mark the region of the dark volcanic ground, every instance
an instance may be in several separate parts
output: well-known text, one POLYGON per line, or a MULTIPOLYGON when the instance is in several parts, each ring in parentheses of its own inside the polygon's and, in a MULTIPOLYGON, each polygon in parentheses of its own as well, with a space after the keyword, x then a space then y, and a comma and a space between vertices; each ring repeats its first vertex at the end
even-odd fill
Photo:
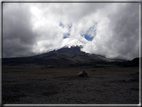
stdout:
POLYGON ((2 100, 3 104, 138 104, 139 102, 139 82, 135 79, 138 79, 139 73, 138 75, 139 68, 137 67, 113 67, 89 68, 85 67, 63 68, 29 68, 3 67, 2 74, 2 100), (84 70, 88 73, 89 77, 83 78, 85 77, 77 77, 78 72, 82 71, 83 70, 84 70))

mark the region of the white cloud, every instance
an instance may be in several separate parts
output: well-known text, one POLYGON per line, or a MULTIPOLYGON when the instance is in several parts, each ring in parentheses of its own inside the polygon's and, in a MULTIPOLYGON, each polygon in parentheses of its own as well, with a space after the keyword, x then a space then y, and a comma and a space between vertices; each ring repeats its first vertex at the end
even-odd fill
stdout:
POLYGON ((97 31, 97 35, 94 38, 92 42, 94 42, 86 45, 83 50, 87 52, 90 52, 98 54, 106 55, 106 57, 113 58, 120 58, 131 59, 137 56, 138 58, 138 51, 139 29, 139 14, 138 9, 139 11, 139 6, 138 4, 134 4, 129 3, 125 4, 117 4, 113 5, 106 9, 110 10, 110 9, 115 6, 112 11, 105 13, 103 12, 107 12, 104 10, 100 11, 100 15, 97 16, 101 16, 102 19, 98 21, 97 31), (93 47, 94 48, 89 48, 89 47, 93 47))
MULTIPOLYGON (((139 46, 137 41, 139 40, 138 36, 139 30, 139 5, 135 3, 136 4, 130 3, 89 3, 56 3, 24 4, 9 4, 5 6, 3 10, 4 16, 4 38, 3 42, 6 44, 6 40, 10 39, 21 38, 21 43, 26 44, 30 47, 24 49, 27 53, 29 55, 40 53, 47 52, 54 49, 58 49, 66 45, 68 46, 75 45, 83 45, 84 47, 82 50, 89 53, 93 53, 97 54, 106 55, 106 57, 114 58, 115 57, 122 58, 131 59, 138 56, 138 48, 139 46), (94 37, 92 41, 88 41, 80 34, 86 34, 90 36, 90 37, 94 37), (21 31, 16 30, 20 28, 29 36, 22 36, 21 31), (63 39, 66 34, 67 38, 63 39), (14 20, 18 21, 15 24, 14 20), (93 26, 96 24, 95 28, 93 26), (26 22, 27 24, 23 23, 26 22), (15 13, 20 13, 18 14, 15 13)), ((13 45, 9 46, 4 46, 5 50, 4 51, 5 57, 14 56, 22 56, 23 48, 20 48, 24 45, 17 43, 17 46, 13 45), (19 51, 20 54, 14 54, 14 51, 19 51), (10 47, 13 51, 7 51, 10 47)), ((8 44, 12 44, 12 40, 11 42, 8 44)))

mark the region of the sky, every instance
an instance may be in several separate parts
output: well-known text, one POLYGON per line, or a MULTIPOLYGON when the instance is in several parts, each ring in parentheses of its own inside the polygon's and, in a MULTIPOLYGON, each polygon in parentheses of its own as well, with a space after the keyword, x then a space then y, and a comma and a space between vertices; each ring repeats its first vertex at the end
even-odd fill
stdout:
POLYGON ((119 58, 126 59, 130 60, 136 57, 139 57, 139 3, 3 3, 3 36, 2 40, 3 44, 3 54, 2 52, 4 58, 15 57, 22 57, 31 56, 59 49, 65 46, 71 47, 72 46, 82 45, 84 47, 80 50, 91 54, 98 54, 106 56, 108 58, 119 58))

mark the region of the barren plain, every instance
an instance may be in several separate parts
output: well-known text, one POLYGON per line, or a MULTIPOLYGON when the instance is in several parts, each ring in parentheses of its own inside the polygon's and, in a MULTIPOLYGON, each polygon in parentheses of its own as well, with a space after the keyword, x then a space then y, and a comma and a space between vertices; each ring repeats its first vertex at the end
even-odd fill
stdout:
POLYGON ((139 68, 137 67, 102 67, 98 68, 92 67, 84 67, 62 68, 37 68, 17 67, 3 67, 2 72, 2 103, 5 104, 138 104, 139 102, 139 81, 132 78, 137 78, 138 80, 139 74, 139 68), (89 77, 78 77, 77 74, 83 70, 88 73, 89 77))

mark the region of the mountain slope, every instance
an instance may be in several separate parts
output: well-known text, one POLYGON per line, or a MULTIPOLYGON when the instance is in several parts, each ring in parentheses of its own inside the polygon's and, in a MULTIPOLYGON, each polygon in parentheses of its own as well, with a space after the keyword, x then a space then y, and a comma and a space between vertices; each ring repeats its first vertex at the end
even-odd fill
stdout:
POLYGON ((27 64, 44 65, 60 65, 58 66, 63 65, 88 65, 103 64, 115 62, 120 62, 120 61, 112 59, 109 59, 99 55, 94 54, 90 54, 80 51, 80 49, 81 47, 76 46, 78 47, 70 47, 72 48, 65 47, 58 50, 56 50, 46 53, 30 57, 14 58, 3 58, 2 63, 4 65, 20 65, 27 64))
MULTIPOLYGON (((134 58, 133 60, 120 63, 121 66, 128 67, 139 67, 139 58, 134 58)), ((140 59, 141 61, 141 58, 140 59)))

